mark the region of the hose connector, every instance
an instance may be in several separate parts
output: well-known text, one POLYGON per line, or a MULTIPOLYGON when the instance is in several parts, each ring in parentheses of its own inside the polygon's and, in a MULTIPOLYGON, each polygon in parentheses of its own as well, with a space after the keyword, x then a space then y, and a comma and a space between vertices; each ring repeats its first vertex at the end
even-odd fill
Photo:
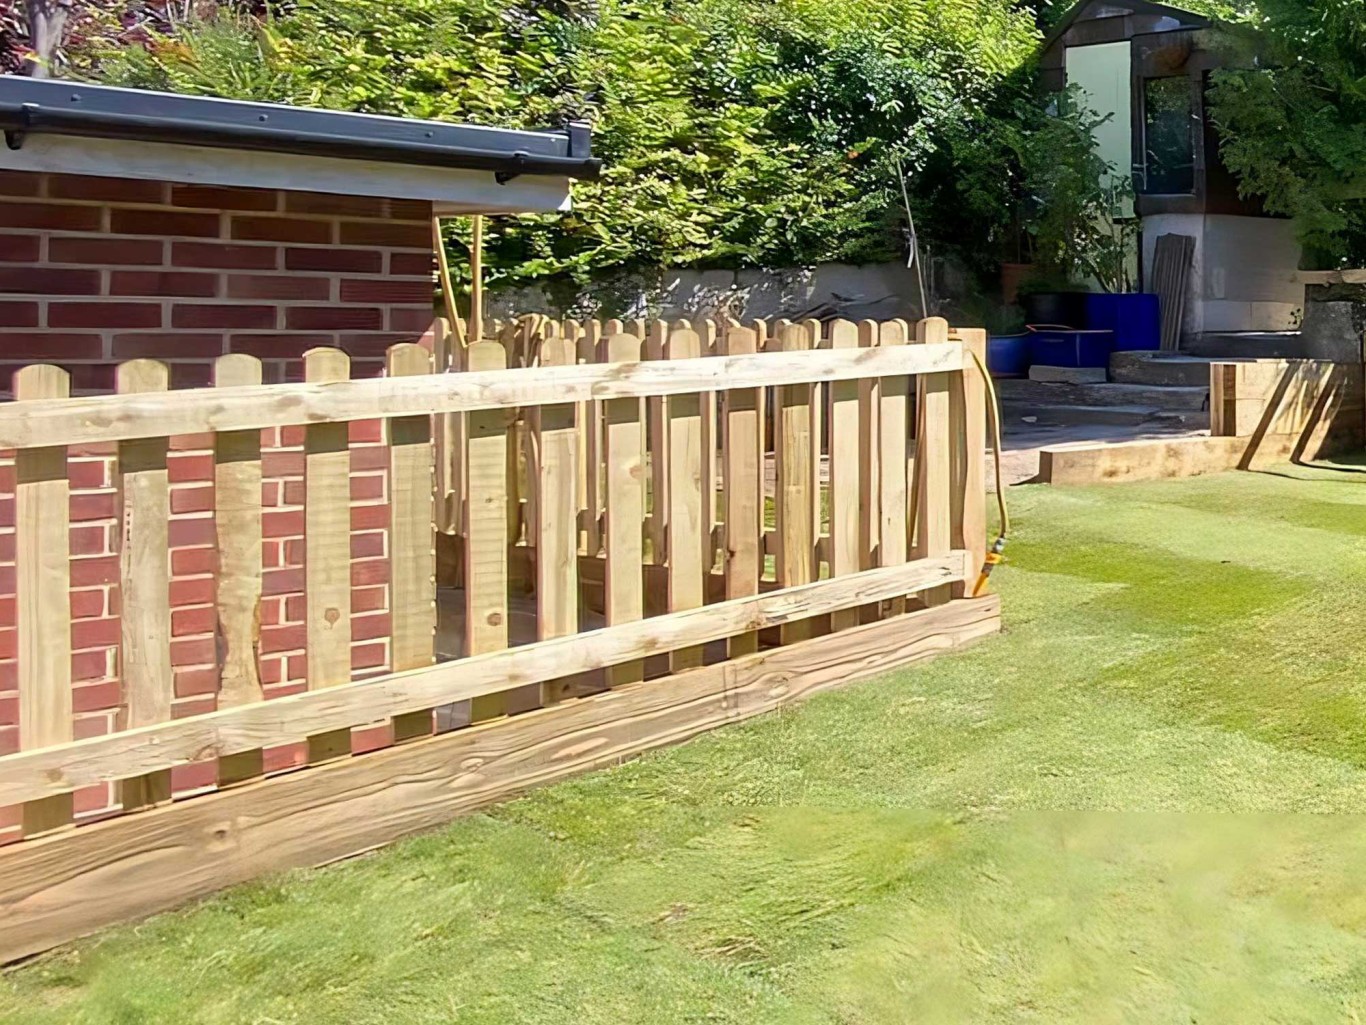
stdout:
POLYGON ((983 567, 972 594, 973 598, 981 597, 986 593, 992 573, 996 567, 1002 563, 1003 555, 1007 540, 1006 536, 1002 533, 985 556, 983 567))

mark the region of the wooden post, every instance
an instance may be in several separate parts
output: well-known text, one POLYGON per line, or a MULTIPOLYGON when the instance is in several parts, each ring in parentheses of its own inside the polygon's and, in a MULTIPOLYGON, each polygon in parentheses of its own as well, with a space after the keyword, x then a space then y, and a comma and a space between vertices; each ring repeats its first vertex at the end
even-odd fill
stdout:
MULTIPOLYGON (((16 451, 16 572, 17 656, 20 751, 68 743, 74 739, 71 663, 69 492, 66 447, 56 446, 16 451)), ((70 375, 56 366, 30 364, 14 374, 14 394, 18 402, 69 397, 70 375)), ((22 835, 30 836, 65 826, 73 820, 73 795, 69 793, 24 803, 21 812, 22 835)))
MULTIPOLYGON (((392 418, 386 421, 389 463, 390 529, 390 592, 392 667, 395 673, 432 664, 435 659, 436 603, 433 479, 432 417, 417 416, 392 418)), ((386 353, 386 375, 391 378, 431 374, 433 361, 425 349, 411 342, 391 346, 386 353)), ((399 742, 433 733, 433 711, 425 709, 392 718, 393 740, 399 742)))
MULTIPOLYGON (((642 619, 644 612, 643 570, 644 461, 641 440, 641 403, 637 397, 603 401, 604 449, 606 466, 605 613, 607 626, 613 626, 642 619)), ((639 361, 641 341, 624 334, 607 337, 604 344, 606 360, 612 363, 639 361)), ((610 667, 607 674, 609 688, 643 680, 644 663, 637 660, 610 667)))
MULTIPOLYGON (((778 387, 777 446, 777 500, 776 505, 778 541, 777 577, 780 587, 791 587, 811 583, 815 578, 815 540, 814 505, 811 493, 814 478, 812 437, 814 390, 810 383, 778 387)), ((809 348, 810 334, 803 326, 786 324, 779 328, 778 342, 783 352, 805 351, 809 348)), ((781 643, 788 644, 807 639, 813 635, 813 622, 805 619, 781 627, 781 643)))
MULTIPOLYGON (((347 423, 309 424, 305 429, 305 601, 308 689, 317 690, 348 683, 351 675, 350 462, 348 427, 347 423)), ((319 384, 349 380, 350 358, 339 349, 324 347, 310 350, 304 354, 306 382, 319 384)), ((308 755, 310 764, 350 754, 350 729, 308 737, 308 755)))
MULTIPOLYGON (((916 474, 918 499, 915 512, 915 558, 931 558, 941 556, 950 551, 952 544, 952 491, 951 390, 952 381, 958 372, 921 375, 917 380, 918 427, 916 474)), ((948 341, 948 324, 941 318, 930 318, 917 324, 917 343, 936 344, 948 341)), ((923 592, 920 599, 930 606, 943 604, 952 598, 952 585, 945 585, 923 592)))
MULTIPOLYGON (((908 423, 911 379, 907 377, 882 379, 880 387, 879 416, 880 537, 879 556, 881 567, 904 563, 908 558, 910 530, 908 487, 908 423)), ((907 325, 901 321, 889 321, 880 324, 880 342, 881 346, 904 345, 908 343, 907 325)), ((893 615, 906 611, 905 599, 895 599, 890 604, 893 615)))
POLYGON ((484 216, 476 214, 471 217, 471 239, 470 260, 471 282, 469 333, 469 344, 484 341, 484 308, 483 261, 484 216))
MULTIPOLYGON (((603 503, 602 484, 603 462, 603 403, 594 401, 586 404, 587 422, 581 428, 584 434, 585 492, 585 511, 583 527, 586 555, 595 558, 602 549, 602 521, 603 503)), ((580 361, 590 365, 604 361, 602 346, 602 328, 597 320, 585 322, 584 331, 579 343, 580 361)))
MULTIPOLYGON (((860 483, 860 547, 861 569, 868 569, 883 565, 879 552, 881 532, 881 451, 879 430, 881 393, 880 380, 868 379, 859 382, 859 431, 864 453, 860 483)), ((876 321, 863 320, 857 326, 860 348, 873 348, 879 346, 881 339, 880 327, 876 321)))
MULTIPOLYGON (((578 632, 578 460, 579 444, 574 404, 539 406, 532 414, 531 429, 538 455, 534 531, 536 570, 537 636, 541 641, 578 632)), ((543 366, 571 366, 577 361, 572 342, 562 337, 547 338, 542 350, 543 366)), ((561 681, 547 681, 541 685, 540 705, 554 704, 567 694, 561 681)))
MULTIPOLYGON (((703 507, 713 495, 705 480, 708 464, 703 447, 703 412, 699 394, 684 394, 667 397, 667 443, 656 448, 656 454, 668 451, 668 609, 672 612, 698 607, 705 603, 705 575, 711 569, 711 560, 704 558, 711 546, 705 540, 710 534, 703 507)), ((668 341, 667 354, 668 359, 698 358, 701 350, 698 333, 691 330, 673 330, 668 341)), ((670 669, 675 672, 702 665, 702 648, 687 648, 670 653, 670 669)))
MULTIPOLYGON (((174 679, 170 655, 171 629, 169 599, 169 530, 170 508, 167 464, 169 437, 155 437, 119 442, 117 458, 118 488, 121 502, 120 557, 120 596, 121 672, 128 730, 171 720, 174 679)), ((165 364, 141 358, 121 365, 116 372, 118 394, 163 392, 169 389, 169 370, 165 364)), ((171 800, 171 775, 167 769, 122 781, 121 802, 125 812, 171 800)))
MULTIPOLYGON (((950 426, 953 444, 953 506, 951 512, 953 529, 952 546, 970 552, 969 580, 953 585, 953 596, 961 598, 969 594, 985 560, 987 540, 986 492, 987 402, 986 384, 976 364, 968 361, 962 373, 951 375, 950 407, 950 426)), ((965 351, 975 353, 985 366, 987 337, 984 329, 964 329, 960 334, 965 351)))
MULTIPOLYGON (((716 524, 716 497, 717 465, 716 438, 718 414, 718 397, 716 392, 705 392, 700 397, 700 441, 703 460, 701 474, 702 488, 701 527, 704 550, 703 555, 704 571, 708 578, 715 563, 714 533, 716 524)), ((715 320, 707 317, 697 325, 696 330, 699 339, 698 356, 716 356, 719 339, 718 327, 715 320)))
MULTIPOLYGON (((257 430, 219 432, 215 436, 215 524, 218 564, 216 599, 221 668, 218 704, 221 709, 265 700, 257 657, 262 593, 262 487, 261 432, 257 430)), ((214 386, 220 388, 260 386, 263 373, 259 359, 244 353, 221 356, 214 365, 214 386)), ((260 748, 218 758, 218 783, 221 788, 259 777, 263 772, 263 752, 260 748)))
MULTIPOLYGON (((727 600, 757 595, 763 570, 763 493, 764 471, 762 389, 742 389, 724 392, 725 430, 723 457, 725 512, 725 579, 727 600)), ((757 351, 759 339, 754 330, 733 327, 726 333, 724 344, 728 355, 752 354, 757 351)), ((759 638, 758 632, 748 632, 729 639, 728 654, 732 658, 758 651, 759 638)))
MULTIPOLYGON (((508 411, 496 409, 469 414, 466 459, 468 514, 464 532, 466 540, 465 575, 466 630, 465 651, 466 657, 508 647, 508 529, 507 506, 509 496, 507 476, 508 411)), ((506 350, 498 342, 484 341, 470 345, 469 371, 506 370, 507 362, 506 350)), ((470 723, 483 722, 506 714, 506 694, 497 693, 472 700, 470 723)))
MULTIPOLYGON (((856 573, 863 569, 860 498, 864 494, 862 465, 867 459, 860 437, 860 381, 841 381, 830 384, 829 494, 830 498, 830 573, 832 577, 856 573)), ((859 346, 859 329, 852 323, 841 320, 830 324, 830 345, 836 349, 853 349, 859 346)), ((832 629, 839 630, 859 625, 859 610, 855 608, 833 614, 832 629)))
MULTIPOLYGON (((666 565, 668 557, 667 547, 669 507, 668 486, 667 425, 664 397, 651 397, 646 399, 647 434, 647 450, 650 454, 650 476, 651 510, 649 521, 650 562, 658 566, 666 565)), ((650 323, 644 343, 644 360, 655 361, 667 359, 666 348, 669 335, 669 327, 666 321, 658 320, 650 323)))

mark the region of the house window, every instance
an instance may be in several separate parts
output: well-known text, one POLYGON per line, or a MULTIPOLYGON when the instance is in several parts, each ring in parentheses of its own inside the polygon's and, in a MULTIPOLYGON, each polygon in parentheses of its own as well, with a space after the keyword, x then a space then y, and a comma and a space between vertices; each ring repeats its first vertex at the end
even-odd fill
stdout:
POLYGON ((1144 82, 1143 102, 1144 110, 1144 193, 1158 195, 1189 195, 1195 192, 1195 115, 1191 82, 1188 77, 1147 78, 1144 82))

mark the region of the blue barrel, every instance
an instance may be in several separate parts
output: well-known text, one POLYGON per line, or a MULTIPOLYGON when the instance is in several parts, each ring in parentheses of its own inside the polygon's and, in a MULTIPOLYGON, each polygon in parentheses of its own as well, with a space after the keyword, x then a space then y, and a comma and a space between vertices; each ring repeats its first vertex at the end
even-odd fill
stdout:
POLYGON ((1027 375, 1030 365, 1031 335, 1026 333, 1021 335, 998 336, 989 336, 987 350, 987 366, 993 377, 1022 377, 1027 375))
POLYGON ((1110 356, 1114 349, 1114 334, 1110 331, 1077 330, 1047 326, 1031 327, 1032 334, 1030 342, 1032 365, 1072 368, 1108 367, 1110 356))
POLYGON ((1086 296, 1086 325, 1088 329, 1114 332, 1114 351, 1158 350, 1161 343, 1161 321, 1159 296, 1147 293, 1103 294, 1092 293, 1086 296))

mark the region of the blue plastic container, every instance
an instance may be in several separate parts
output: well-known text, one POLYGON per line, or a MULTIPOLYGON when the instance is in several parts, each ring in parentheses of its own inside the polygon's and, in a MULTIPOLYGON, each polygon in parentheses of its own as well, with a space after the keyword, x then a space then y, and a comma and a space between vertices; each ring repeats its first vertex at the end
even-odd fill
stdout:
POLYGON ((1147 293, 1105 294, 1092 293, 1085 297, 1085 325, 1089 330, 1111 331, 1114 335, 1114 351, 1159 350, 1161 341, 1161 321, 1159 296, 1147 293))
POLYGON ((1026 333, 1021 335, 998 336, 989 336, 987 350, 987 367, 992 376, 1001 378, 1026 376, 1029 369, 1032 344, 1032 334, 1026 333))
POLYGON ((1031 327, 1031 362, 1035 365, 1074 368, 1108 367, 1110 356, 1114 349, 1114 333, 1110 331, 1077 330, 1047 326, 1031 327))

